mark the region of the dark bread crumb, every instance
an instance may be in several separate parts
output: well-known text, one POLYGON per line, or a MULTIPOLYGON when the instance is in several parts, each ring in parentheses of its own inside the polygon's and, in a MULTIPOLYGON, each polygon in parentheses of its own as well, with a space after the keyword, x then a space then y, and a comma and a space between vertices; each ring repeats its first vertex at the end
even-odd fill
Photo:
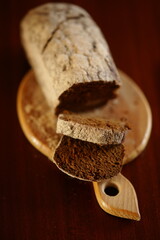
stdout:
POLYGON ((122 166, 122 162, 124 155, 124 148, 122 144, 115 145, 101 146, 100 145, 72 138, 67 136, 63 136, 61 141, 55 152, 54 159, 58 167, 69 174, 82 179, 92 181, 98 181, 110 178, 118 174, 121 170, 122 166))
POLYGON ((62 113, 65 109, 66 110, 74 112, 82 112, 90 110, 103 105, 107 103, 110 99, 112 99, 116 97, 115 90, 119 87, 116 83, 115 81, 111 82, 97 81, 92 81, 94 82, 85 83, 81 83, 75 84, 70 88, 63 93, 59 98, 60 103, 56 109, 56 114, 62 113))

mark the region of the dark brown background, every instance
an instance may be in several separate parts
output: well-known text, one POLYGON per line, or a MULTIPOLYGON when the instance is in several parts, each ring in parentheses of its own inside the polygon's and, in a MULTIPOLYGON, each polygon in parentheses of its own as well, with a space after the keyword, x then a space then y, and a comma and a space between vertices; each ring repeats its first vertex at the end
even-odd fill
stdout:
POLYGON ((105 1, 98 0, 94 1, 81 0, 70 1, 87 9, 102 29, 107 39, 117 66, 131 76, 139 85, 146 95, 151 105, 153 116, 153 128, 151 138, 145 151, 133 162, 124 167, 122 172, 133 184, 137 192, 142 220, 138 222, 117 218, 107 214, 100 208, 96 200, 91 183, 84 182, 73 179, 60 172, 50 161, 35 150, 25 138, 18 122, 16 111, 16 95, 18 86, 23 76, 29 68, 26 58, 20 44, 19 33, 19 21, 29 9, 46 1, 33 1, 7 0, 1 3, 0 12, 1 35, 0 40, 0 65, 1 69, 0 90, 0 109, 1 113, 0 136, 1 143, 0 172, 0 240, 23 240, 80 239, 94 240, 115 239, 159 239, 160 235, 160 158, 159 154, 160 144, 160 105, 160 20, 159 16, 160 10, 159 1, 122 1, 111 0, 105 1))

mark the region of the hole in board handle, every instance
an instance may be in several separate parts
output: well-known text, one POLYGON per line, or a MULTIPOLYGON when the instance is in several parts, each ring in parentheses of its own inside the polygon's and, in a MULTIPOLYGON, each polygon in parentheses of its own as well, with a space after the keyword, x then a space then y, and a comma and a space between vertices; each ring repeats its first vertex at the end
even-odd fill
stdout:
POLYGON ((118 195, 119 191, 118 187, 117 186, 112 184, 113 185, 107 185, 104 190, 105 194, 109 196, 114 196, 118 195))

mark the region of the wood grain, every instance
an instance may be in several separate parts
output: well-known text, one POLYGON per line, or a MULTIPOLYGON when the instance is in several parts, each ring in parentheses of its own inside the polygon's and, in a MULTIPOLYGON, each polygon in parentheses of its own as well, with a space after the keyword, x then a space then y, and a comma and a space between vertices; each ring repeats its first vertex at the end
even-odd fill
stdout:
POLYGON ((98 200, 99 204, 103 210, 112 215, 120 217, 139 221, 140 219, 140 215, 138 206, 138 202, 135 190, 133 186, 128 179, 126 179, 120 172, 119 174, 107 180, 96 183, 93 183, 96 196, 97 200, 98 200))
POLYGON ((160 178, 159 174, 160 164, 159 154, 160 132, 160 96, 159 92, 160 86, 160 30, 159 14, 160 10, 159 1, 129 1, 125 0, 117 1, 92 1, 79 0, 71 1, 87 9, 101 28, 109 43, 116 65, 133 78, 139 85, 149 100, 152 109, 153 119, 153 128, 150 141, 146 149, 137 160, 125 166, 122 172, 132 183, 136 190, 141 211, 141 222, 135 222, 110 216, 100 209, 95 198, 91 184, 73 179, 58 171, 56 167, 29 144, 22 132, 17 119, 16 106, 16 96, 18 86, 23 76, 29 68, 20 44, 19 35, 19 21, 30 8, 47 1, 38 0, 30 1, 7 0, 1 3, 0 18, 3 29, 3 34, 0 39, 0 45, 1 53, 0 57, 1 75, 0 101, 1 113, 1 148, 0 201, 0 239, 5 240, 14 239, 18 240, 61 239, 102 239, 160 239, 160 178))

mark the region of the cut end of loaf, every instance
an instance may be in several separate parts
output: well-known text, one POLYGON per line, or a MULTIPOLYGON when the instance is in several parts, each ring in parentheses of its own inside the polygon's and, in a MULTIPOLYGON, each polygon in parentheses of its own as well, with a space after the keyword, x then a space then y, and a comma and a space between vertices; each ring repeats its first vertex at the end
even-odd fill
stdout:
POLYGON ((121 170, 122 166, 122 162, 124 155, 124 148, 122 144, 117 145, 103 146, 71 138, 72 137, 63 136, 60 143, 55 152, 54 159, 57 166, 63 171, 74 177, 90 181, 98 181, 110 178, 118 174, 121 170))
POLYGON ((74 112, 82 112, 94 109, 95 108, 101 106, 105 104, 111 99, 115 98, 116 96, 115 90, 119 87, 119 86, 116 81, 109 82, 99 81, 94 81, 90 82, 82 83, 75 84, 59 96, 59 104, 56 109, 56 113, 57 115, 66 110, 74 112))

